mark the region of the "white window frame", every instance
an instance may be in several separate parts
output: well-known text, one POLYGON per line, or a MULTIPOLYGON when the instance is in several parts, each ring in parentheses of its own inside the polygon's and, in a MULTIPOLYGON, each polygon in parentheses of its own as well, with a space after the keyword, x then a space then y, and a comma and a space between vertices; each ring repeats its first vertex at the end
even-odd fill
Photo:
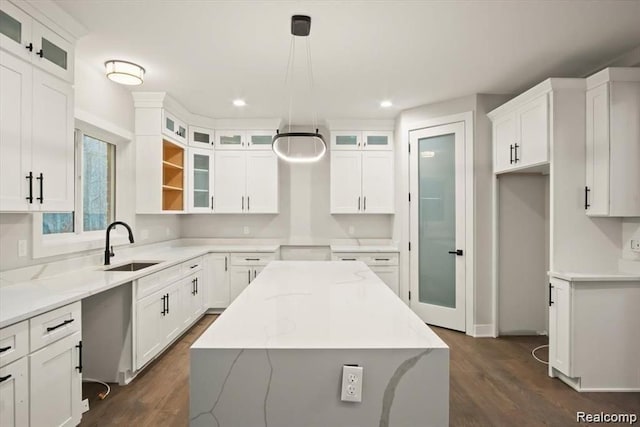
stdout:
MULTIPOLYGON (((43 212, 37 212, 32 215, 32 233, 33 259, 86 251, 104 248, 105 242, 105 230, 100 230, 84 232, 78 232, 76 228, 77 222, 75 218, 81 218, 82 212, 82 188, 81 184, 82 164, 81 144, 83 135, 87 135, 115 146, 115 184, 116 190, 114 196, 114 220, 119 219, 122 214, 118 201, 120 192, 117 185, 120 175, 118 165, 126 163, 121 161, 123 144, 128 143, 131 139, 123 137, 121 133, 116 134, 85 121, 76 119, 75 124, 76 130, 75 143, 75 204, 74 233, 43 234, 43 212)), ((111 232, 110 245, 117 246, 129 243, 127 234, 121 226, 111 232)))

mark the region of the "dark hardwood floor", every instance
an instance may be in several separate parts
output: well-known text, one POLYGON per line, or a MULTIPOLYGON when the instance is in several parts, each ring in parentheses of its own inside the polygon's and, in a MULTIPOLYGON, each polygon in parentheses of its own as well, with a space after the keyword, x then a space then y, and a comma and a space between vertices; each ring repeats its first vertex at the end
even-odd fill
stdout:
MULTIPOLYGON (((495 339, 475 339, 458 332, 433 327, 434 331, 451 347, 450 426, 576 426, 576 412, 599 413, 634 413, 640 415, 640 393, 577 393, 558 380, 547 377, 547 367, 533 359, 530 353, 533 348, 546 342, 546 337, 510 337, 495 339)), ((104 400, 99 400, 97 394, 103 390, 103 386, 87 383, 83 384, 83 396, 89 398, 91 410, 83 415, 81 426, 184 426, 188 425, 189 373, 189 347, 215 319, 216 315, 207 315, 129 385, 122 387, 113 384, 111 394, 104 400)), ((546 348, 536 354, 546 360, 546 348)))

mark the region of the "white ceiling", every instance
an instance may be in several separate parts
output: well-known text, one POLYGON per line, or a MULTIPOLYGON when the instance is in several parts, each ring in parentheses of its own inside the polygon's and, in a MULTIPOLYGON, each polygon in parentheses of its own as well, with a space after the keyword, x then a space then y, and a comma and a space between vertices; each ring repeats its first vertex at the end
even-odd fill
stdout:
MULTIPOLYGON (((476 93, 517 93, 548 77, 580 76, 640 44, 640 1, 202 1, 181 1, 55 0, 59 5, 91 31, 77 43, 77 56, 100 69, 106 59, 122 59, 139 63, 147 69, 145 84, 132 90, 166 91, 194 113, 217 118, 250 117, 286 117, 287 101, 284 80, 290 43, 290 15, 303 12, 312 16, 310 43, 315 84, 316 109, 320 118, 392 118, 402 109, 476 93), (248 102, 242 110, 232 106, 231 101, 239 96, 248 102), (380 109, 379 101, 390 98, 395 105, 390 109, 380 109)), ((294 123, 308 123, 311 102, 306 82, 304 39, 298 39, 295 78, 299 83, 294 91, 294 123)))

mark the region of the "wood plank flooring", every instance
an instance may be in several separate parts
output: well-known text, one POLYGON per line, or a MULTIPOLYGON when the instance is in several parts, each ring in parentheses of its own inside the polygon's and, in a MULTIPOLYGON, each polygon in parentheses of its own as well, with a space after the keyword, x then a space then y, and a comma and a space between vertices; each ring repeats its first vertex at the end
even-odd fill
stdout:
MULTIPOLYGON (((558 380, 548 378, 546 366, 534 360, 530 353, 533 348, 546 342, 546 337, 510 337, 495 339, 475 339, 458 332, 433 327, 433 330, 451 347, 450 382, 450 426, 576 426, 576 412, 599 413, 636 413, 640 418, 640 393, 577 393, 558 380)), ((81 426, 188 426, 189 394, 189 347, 217 316, 207 314, 177 342, 130 384, 122 387, 113 384, 111 394, 104 400, 98 400, 97 395, 104 387, 86 382, 83 387, 83 396, 89 398, 91 410, 83 415, 81 426)), ((536 354, 546 360, 546 348, 536 354)))

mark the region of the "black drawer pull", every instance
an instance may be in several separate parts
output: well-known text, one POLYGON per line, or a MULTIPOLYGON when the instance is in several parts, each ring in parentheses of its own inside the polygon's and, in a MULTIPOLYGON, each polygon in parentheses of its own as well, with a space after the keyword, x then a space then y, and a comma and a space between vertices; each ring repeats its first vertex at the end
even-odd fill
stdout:
POLYGON ((378 261, 390 261, 390 259, 388 258, 376 258, 373 260, 378 261))
POLYGON ((199 264, 195 264, 195 265, 190 266, 190 269, 193 269, 199 266, 199 264))
POLYGON ((28 181, 29 179, 29 195, 26 199, 31 205, 33 202, 33 198, 34 200, 33 193, 33 174, 31 170, 28 175, 25 177, 28 181))
POLYGON ((166 295, 163 295, 161 299, 162 299, 162 308, 161 315, 165 316, 167 312, 166 305, 166 295))
POLYGON ((2 353, 6 351, 7 351, 13 347, 9 346, 6 346, 8 347, 4 347, 0 348, 0 353, 2 353))
POLYGON ((82 341, 79 341, 78 345, 74 346, 79 349, 79 363, 76 367, 79 373, 82 373, 83 366, 82 361, 82 350, 83 346, 82 345, 82 341))
POLYGON ((356 261, 356 259, 354 258, 343 258, 340 260, 345 261, 356 261))
POLYGON ((57 325, 52 327, 47 327, 47 332, 50 332, 57 329, 62 327, 74 321, 74 319, 68 319, 57 325))
POLYGON ((246 261, 260 261, 260 258, 245 258, 246 261))
POLYGON ((42 204, 44 200, 43 191, 43 181, 44 181, 42 172, 41 172, 37 178, 35 179, 39 181, 39 184, 40 196, 36 198, 40 203, 41 204, 42 204))
POLYGON ((586 211, 590 206, 591 206, 588 201, 589 196, 589 192, 591 191, 589 187, 585 186, 584 201, 584 207, 586 211))
POLYGON ((10 373, 9 375, 2 377, 0 377, 0 383, 1 383, 7 380, 13 376, 10 373))

